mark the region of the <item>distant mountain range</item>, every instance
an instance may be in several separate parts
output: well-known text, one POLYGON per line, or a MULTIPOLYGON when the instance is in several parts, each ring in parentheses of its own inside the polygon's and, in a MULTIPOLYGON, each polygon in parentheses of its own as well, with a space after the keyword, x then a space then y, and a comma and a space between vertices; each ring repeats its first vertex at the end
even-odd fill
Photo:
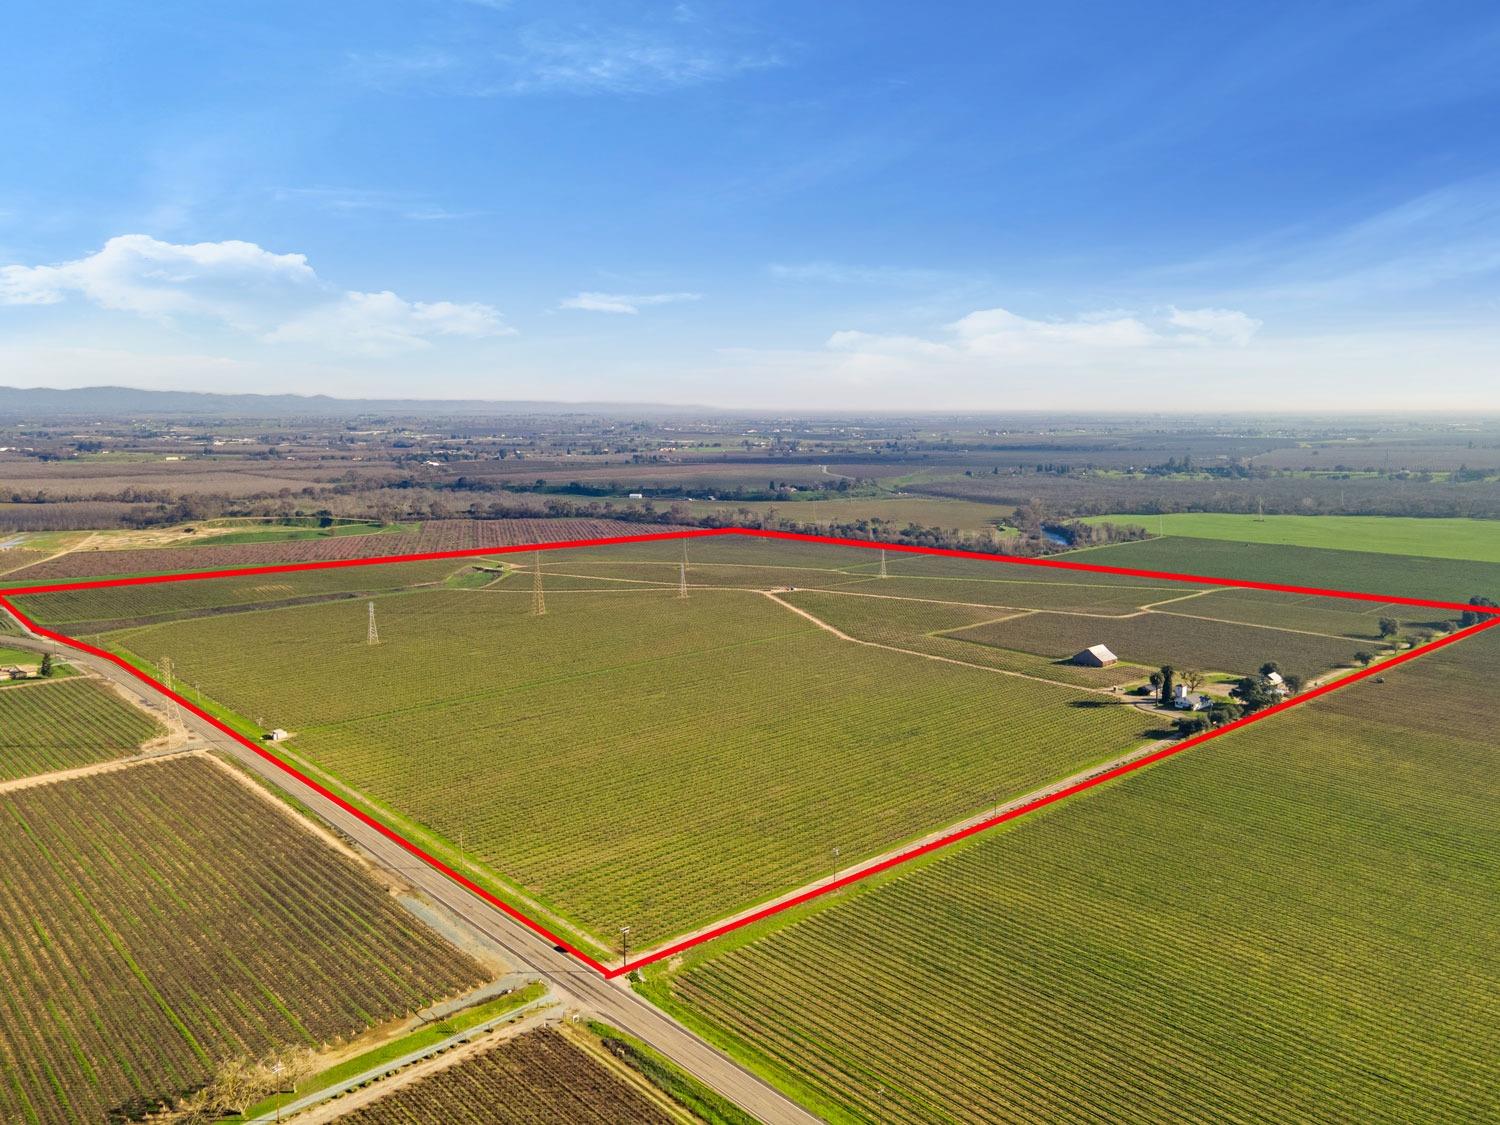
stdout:
POLYGON ((17 418, 54 417, 104 417, 113 418, 176 416, 292 418, 386 415, 403 416, 453 416, 556 415, 575 414, 628 416, 644 415, 726 413, 693 406, 647 404, 419 399, 342 399, 329 396, 230 394, 149 390, 112 386, 71 389, 0 387, 0 417, 17 418))

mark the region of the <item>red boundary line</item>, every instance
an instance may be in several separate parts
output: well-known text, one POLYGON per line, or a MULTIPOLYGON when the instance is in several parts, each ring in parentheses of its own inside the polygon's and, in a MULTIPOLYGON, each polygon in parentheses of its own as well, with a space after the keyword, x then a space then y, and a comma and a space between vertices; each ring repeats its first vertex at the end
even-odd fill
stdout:
POLYGON ((0 589, 0 605, 37 634, 113 663, 343 809, 436 870, 610 980, 822 896, 1205 743, 1217 737, 1500 625, 1500 609, 1439 601, 1087 564, 1055 559, 1035 559, 777 531, 730 527, 381 557, 334 560, 0 589), (359 566, 705 537, 732 534, 949 557, 968 558, 1130 576, 1485 613, 1488 619, 1205 733, 1182 740, 1153 753, 1006 812, 958 830, 832 882, 646 954, 621 966, 606 966, 302 772, 118 656, 32 622, 9 598, 29 594, 359 566))

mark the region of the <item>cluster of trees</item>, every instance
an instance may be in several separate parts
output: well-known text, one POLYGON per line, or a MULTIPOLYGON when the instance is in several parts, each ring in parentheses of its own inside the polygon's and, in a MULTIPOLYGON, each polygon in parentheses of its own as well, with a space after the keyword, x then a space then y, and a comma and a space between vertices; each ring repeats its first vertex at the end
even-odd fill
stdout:
MULTIPOLYGON (((1241 678, 1230 690, 1231 702, 1216 702, 1205 711, 1183 716, 1174 721, 1173 728, 1180 737, 1187 737, 1214 729, 1274 705, 1289 696, 1299 694, 1305 686, 1304 678, 1295 674, 1282 674, 1279 664, 1269 660, 1253 675, 1241 678), (1273 677, 1280 677, 1279 685, 1273 677)), ((1151 674, 1150 681, 1163 705, 1169 703, 1176 684, 1180 681, 1191 692, 1197 692, 1204 679, 1201 673, 1190 671, 1179 672, 1170 665, 1165 665, 1158 671, 1151 674)))
POLYGON ((260 1059, 231 1059, 219 1065, 210 1081, 202 1087, 179 1099, 165 1112, 155 1108, 147 1114, 126 1118, 179 1125, 200 1125, 238 1114, 274 1095, 293 1093, 298 1085, 319 1071, 317 1054, 309 1048, 296 1047, 279 1051, 260 1059))
MULTIPOLYGON (((1488 619, 1494 615, 1478 610, 1464 610, 1460 616, 1459 623, 1461 627, 1469 627, 1488 619)), ((1500 608, 1495 600, 1489 597, 1481 595, 1476 595, 1469 598, 1467 604, 1477 607, 1500 608)))
MULTIPOLYGON (((529 493, 607 498, 621 498, 635 491, 653 500, 679 500, 709 492, 719 501, 730 502, 763 501, 786 501, 794 496, 814 493, 843 495, 870 490, 870 482, 848 477, 799 484, 771 479, 764 488, 737 486, 724 487, 701 485, 623 485, 616 481, 572 481, 560 483, 538 477, 534 482, 496 481, 478 477, 460 476, 450 483, 408 482, 410 487, 433 487, 462 492, 492 492, 529 493)), ((398 483, 392 487, 405 487, 398 483)))
POLYGON ((1282 675, 1279 666, 1274 662, 1267 662, 1261 666, 1257 674, 1243 678, 1231 689, 1230 696, 1237 700, 1243 714, 1251 714, 1276 704, 1287 696, 1300 693, 1305 685, 1302 676, 1291 674, 1282 675), (1280 677, 1280 684, 1275 680, 1273 676, 1280 677))
POLYGON ((1425 481, 1414 475, 1363 476, 1347 479, 1282 471, 1248 477, 1203 473, 1130 476, 1096 470, 1077 470, 1068 474, 988 474, 908 483, 905 492, 1003 504, 1019 504, 1040 496, 1058 513, 1076 517, 1124 512, 1146 516, 1176 512, 1206 512, 1246 514, 1353 514, 1428 517, 1466 517, 1500 519, 1500 479, 1425 481))
POLYGON ((1095 525, 1059 516, 1040 500, 1033 499, 1016 507, 1009 521, 1021 532, 1021 537, 1050 542, 1054 549, 1058 546, 1054 541, 1058 539, 1064 540, 1070 548, 1140 540, 1150 537, 1148 530, 1142 527, 1104 523, 1095 525))

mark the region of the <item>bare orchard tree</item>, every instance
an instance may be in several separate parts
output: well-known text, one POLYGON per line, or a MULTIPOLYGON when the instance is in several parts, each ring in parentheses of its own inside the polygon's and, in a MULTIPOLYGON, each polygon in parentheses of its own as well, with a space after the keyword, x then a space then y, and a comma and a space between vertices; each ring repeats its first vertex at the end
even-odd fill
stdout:
POLYGON ((241 1112, 273 1095, 290 1092, 319 1070, 317 1053, 305 1047, 290 1047, 276 1051, 258 1060, 242 1058, 229 1059, 219 1065, 213 1077, 203 1088, 180 1100, 171 1112, 158 1119, 173 1125, 199 1125, 241 1112))

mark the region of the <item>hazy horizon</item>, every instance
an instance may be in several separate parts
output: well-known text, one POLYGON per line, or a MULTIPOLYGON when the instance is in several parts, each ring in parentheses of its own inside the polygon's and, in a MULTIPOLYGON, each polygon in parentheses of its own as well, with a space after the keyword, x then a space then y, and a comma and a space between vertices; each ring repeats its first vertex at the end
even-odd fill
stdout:
POLYGON ((1489 137, 1500 100, 1500 15, 1487 6, 1398 4, 1338 11, 1281 3, 1213 13, 1179 2, 1118 9, 1090 1, 1025 11, 965 2, 918 18, 896 3, 627 3, 436 0, 428 4, 107 7, 75 20, 41 8, 16 16, 0 55, 11 172, 0 192, 0 376, 7 384, 426 398, 681 404, 731 410, 1266 412, 1500 409, 1500 159, 1489 137))

